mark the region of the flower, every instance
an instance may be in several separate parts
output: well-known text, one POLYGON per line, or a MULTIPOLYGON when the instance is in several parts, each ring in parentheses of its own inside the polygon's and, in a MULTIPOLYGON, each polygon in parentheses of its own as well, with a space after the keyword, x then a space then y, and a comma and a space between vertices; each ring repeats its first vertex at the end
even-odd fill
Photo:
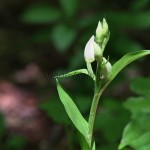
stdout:
POLYGON ((96 38, 99 40, 101 40, 102 36, 103 28, 102 29, 102 24, 99 20, 98 25, 96 31, 96 38))
POLYGON ((104 17, 103 22, 100 22, 99 20, 98 25, 96 31, 96 42, 99 44, 103 45, 103 42, 105 38, 109 38, 109 32, 108 25, 105 19, 104 17))
POLYGON ((108 25, 104 17, 103 20, 103 35, 107 36, 108 34, 108 25))
POLYGON ((110 73, 112 70, 112 66, 109 61, 107 61, 103 56, 103 65, 105 66, 103 66, 101 71, 102 77, 103 78, 107 78, 110 73))
POLYGON ((89 40, 86 45, 85 47, 84 54, 85 61, 90 63, 94 61, 95 60, 94 47, 94 34, 89 40))

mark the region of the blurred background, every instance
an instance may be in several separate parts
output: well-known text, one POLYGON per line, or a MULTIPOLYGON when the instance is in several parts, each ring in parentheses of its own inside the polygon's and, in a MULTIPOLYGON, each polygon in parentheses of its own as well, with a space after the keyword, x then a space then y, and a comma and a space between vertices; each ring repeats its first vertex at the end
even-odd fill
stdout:
MULTIPOLYGON (((150 0, 92 0, 30 0, 0 0, 0 150, 64 150, 76 150, 80 149, 77 133, 67 116, 57 94, 54 76, 71 71, 76 69, 85 68, 85 63, 83 55, 84 48, 87 41, 95 31, 98 21, 105 17, 109 25, 111 34, 110 39, 105 51, 105 57, 109 57, 112 64, 126 53, 150 48, 150 0)), ((150 83, 150 57, 148 56, 128 66, 127 69, 123 70, 104 93, 97 114, 95 126, 95 135, 98 150, 116 150, 122 134, 123 129, 130 119, 131 115, 130 111, 123 107, 124 101, 129 97, 136 95, 135 91, 147 85, 146 91, 150 83), (139 87, 136 83, 141 83, 139 87)), ((75 101, 84 116, 88 117, 91 102, 93 87, 92 81, 84 77, 69 78, 61 80, 61 83, 75 101)))

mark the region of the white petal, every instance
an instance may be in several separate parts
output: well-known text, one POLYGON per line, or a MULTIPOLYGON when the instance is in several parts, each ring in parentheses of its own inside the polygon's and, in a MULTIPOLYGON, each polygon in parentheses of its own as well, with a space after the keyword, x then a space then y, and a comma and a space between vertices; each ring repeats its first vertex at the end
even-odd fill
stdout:
POLYGON ((86 62, 90 62, 90 63, 94 61, 95 60, 94 51, 94 37, 93 35, 87 43, 85 47, 84 54, 85 60, 86 62))

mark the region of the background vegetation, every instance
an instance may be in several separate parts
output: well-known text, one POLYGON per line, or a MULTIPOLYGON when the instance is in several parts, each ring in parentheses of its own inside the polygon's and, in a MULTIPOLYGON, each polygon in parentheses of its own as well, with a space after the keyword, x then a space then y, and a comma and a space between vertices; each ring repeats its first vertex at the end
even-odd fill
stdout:
MULTIPOLYGON (((110 58, 112 64, 127 52, 150 48, 150 0, 113 0, 81 0, 37 0, 39 1, 32 0, 28 1, 24 0, 1 0, 0 3, 0 115, 0 149, 7 150, 36 150, 79 150, 78 140, 78 136, 67 116, 57 94, 54 77, 56 75, 73 70, 85 67, 83 53, 85 44, 89 38, 95 31, 98 21, 105 17, 109 25, 111 36, 105 52, 105 56, 110 58)), ((150 62, 149 57, 145 57, 122 71, 120 75, 105 92, 99 106, 95 127, 95 131, 97 146, 97 150, 116 150, 121 139, 122 133, 124 128, 129 121, 132 124, 128 131, 138 128, 139 138, 144 131, 149 132, 143 139, 135 142, 131 142, 130 135, 126 134, 128 140, 127 145, 133 149, 138 150, 140 146, 136 144, 143 140, 148 145, 150 141, 146 141, 150 136, 149 122, 150 102, 150 68, 149 66, 150 62), (148 126, 143 126, 143 122, 147 122, 148 126), (132 123, 136 121, 136 126, 132 123)), ((77 104, 84 115, 88 116, 92 95, 91 91, 93 85, 86 76, 76 76, 62 81, 66 89, 71 92, 77 104)))

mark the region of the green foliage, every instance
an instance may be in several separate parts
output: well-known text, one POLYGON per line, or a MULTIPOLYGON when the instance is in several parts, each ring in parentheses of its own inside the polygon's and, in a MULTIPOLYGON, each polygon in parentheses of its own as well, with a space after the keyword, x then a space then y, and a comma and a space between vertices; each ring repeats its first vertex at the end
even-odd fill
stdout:
POLYGON ((22 18, 22 22, 23 21, 26 23, 38 24, 49 23, 59 20, 61 17, 61 13, 59 9, 57 8, 53 8, 55 7, 44 4, 36 4, 32 6, 31 6, 24 11, 21 17, 22 18))
POLYGON ((137 116, 139 115, 137 114, 146 113, 144 112, 149 113, 150 113, 150 101, 142 97, 134 97, 130 98, 126 101, 124 105, 125 107, 125 108, 129 109, 132 113, 133 114, 137 116))
MULTIPOLYGON (((120 3, 111 5, 111 3, 108 8, 107 2, 101 1, 97 1, 92 3, 88 2, 85 2, 77 0, 72 0, 68 2, 67 0, 59 0, 57 4, 54 5, 52 2, 46 3, 39 3, 37 2, 32 5, 28 5, 24 10, 21 16, 22 20, 26 23, 35 24, 43 24, 48 26, 44 27, 45 32, 43 34, 43 27, 40 26, 39 30, 31 36, 33 36, 33 40, 37 39, 37 43, 42 42, 40 43, 47 41, 54 45, 53 51, 57 51, 61 53, 66 53, 68 50, 73 51, 80 52, 80 46, 84 44, 87 39, 91 34, 97 23, 99 19, 105 16, 109 23, 111 27, 111 38, 112 42, 109 44, 108 49, 110 49, 110 53, 113 50, 114 55, 113 60, 125 53, 139 49, 143 49, 143 44, 139 43, 134 36, 133 32, 137 34, 137 36, 142 35, 142 39, 147 39, 150 37, 144 36, 145 30, 149 29, 150 25, 150 12, 146 9, 149 3, 148 0, 135 1, 128 3, 130 9, 126 11, 121 11, 120 10, 118 14, 118 9, 113 9, 119 7, 120 3), (99 9, 91 9, 97 7, 99 9), (76 41, 80 41, 80 43, 76 43, 76 41)), ((80 67, 82 63, 81 59, 78 61, 80 67)), ((75 55, 71 55, 71 59, 74 59, 75 55)), ((77 56, 75 59, 78 60, 77 56)))
POLYGON ((116 99, 107 98, 103 99, 103 102, 102 102, 100 111, 98 111, 97 118, 96 117, 95 128, 97 132, 98 128, 102 133, 103 137, 107 141, 109 146, 115 144, 117 145, 119 138, 120 140, 121 134, 122 132, 124 127, 127 123, 129 120, 129 115, 128 111, 127 111, 122 107, 122 103, 117 101, 116 99))
POLYGON ((73 17, 74 16, 76 12, 79 7, 78 8, 79 0, 69 0, 71 1, 65 0, 59 0, 60 3, 64 12, 67 17, 73 17))
POLYGON ((150 85, 149 87, 150 83, 150 79, 148 78, 139 78, 141 77, 134 79, 132 80, 131 89, 132 91, 139 95, 146 96, 150 96, 150 85))
POLYGON ((117 27, 121 28, 125 26, 136 29, 145 29, 149 28, 150 24, 150 18, 149 20, 150 12, 150 11, 140 12, 135 12, 131 11, 133 12, 126 12, 120 13, 112 12, 111 15, 107 14, 105 14, 109 17, 107 18, 113 21, 113 23, 115 23, 117 27))
POLYGON ((127 54, 124 56, 114 64, 112 68, 112 72, 111 72, 109 80, 113 80, 118 73, 125 67, 132 62, 137 59, 150 54, 150 50, 144 50, 142 51, 133 52, 128 54, 127 54))
MULTIPOLYGON (((43 110, 46 111, 46 112, 51 119, 57 123, 59 123, 67 126, 70 125, 70 120, 69 120, 64 108, 62 104, 57 97, 52 97, 50 100, 44 103, 41 103, 39 107, 43 110), (61 118, 60 116, 61 113, 61 118)), ((91 101, 89 97, 85 95, 79 95, 78 93, 77 98, 75 96, 75 102, 77 106, 81 112, 81 113, 85 114, 85 113, 90 107, 91 101)))
POLYGON ((71 45, 75 39, 76 38, 76 34, 75 30, 74 30, 71 28, 63 24, 61 24, 56 26, 55 26, 52 31, 51 36, 52 41, 55 46, 59 51, 60 52, 65 52, 71 45))
MULTIPOLYGON (((111 61, 113 62, 126 53, 137 50, 149 47, 150 10, 149 8, 150 0, 116 1, 116 3, 109 1, 109 6, 107 1, 103 0, 99 1, 87 1, 71 0, 47 1, 28 1, 22 0, 24 1, 12 1, 9 3, 2 1, 0 3, 1 6, 6 6, 1 9, 0 46, 1 68, 0 72, 2 73, 1 77, 7 79, 7 77, 11 78, 11 75, 19 68, 28 64, 31 62, 35 62, 43 68, 40 69, 48 71, 51 68, 57 69, 59 63, 65 67, 60 57, 64 57, 67 68, 69 65, 69 71, 73 68, 83 68, 83 51, 84 45, 89 36, 92 34, 97 24, 98 20, 105 16, 110 25, 111 35, 111 39, 107 48, 109 51, 105 53, 106 57, 110 54, 111 61), (57 60, 56 64, 52 62, 53 59, 57 60), (17 19, 19 15, 21 18, 21 22, 17 19), (51 60, 51 53, 55 57, 51 60), (35 41, 37 45, 35 47, 35 41)), ((110 106, 101 105, 102 109, 100 109, 101 113, 98 112, 97 120, 99 123, 95 126, 98 131, 101 129, 100 134, 105 135, 101 137, 98 136, 98 140, 96 141, 98 150, 116 150, 116 144, 112 144, 117 141, 122 128, 125 123, 121 118, 126 118, 126 111, 122 113, 123 108, 119 105, 112 109, 115 104, 113 102, 109 102, 110 106), (121 112, 117 124, 117 119, 114 114, 117 111, 121 112), (114 133, 114 128, 108 125, 112 123, 119 131, 114 133), (111 140, 111 145, 105 142, 111 140), (99 121, 101 117, 103 121, 99 121), (102 143, 97 142, 102 140, 102 143), (111 134, 109 137, 109 131, 111 134)), ((125 107, 132 112, 132 117, 138 115, 138 113, 143 114, 147 111, 149 111, 149 88, 149 79, 139 79, 132 80, 131 88, 133 92, 140 96, 138 97, 128 99, 131 101, 125 103, 125 107)), ((86 117, 90 107, 91 102, 90 97, 91 95, 89 91, 91 90, 90 83, 87 79, 81 83, 81 80, 76 80, 74 81, 70 80, 73 86, 76 84, 79 88, 75 88, 72 94, 76 95, 75 99, 77 99, 75 102, 77 106, 86 117)), ((44 109, 53 120, 67 126, 71 124, 70 123, 63 107, 54 95, 48 103, 42 104, 44 109)), ((1 116, 0 119, 0 138, 5 136, 5 125, 1 116)), ((118 77, 119 83, 115 81, 113 84, 122 84, 122 78, 118 77)), ((3 141, 0 149, 3 149, 2 145, 7 144, 3 141)), ((141 71, 137 65, 136 71, 141 71)), ((44 95, 45 89, 40 87, 43 91, 44 95)), ((49 92, 51 96, 54 92, 49 92)), ((150 148, 147 146, 146 150, 150 148)))
MULTIPOLYGON (((108 78, 103 78, 99 83, 100 78, 100 74, 96 74, 100 71, 100 66, 97 68, 96 73, 94 76, 96 76, 95 81, 94 79, 95 86, 94 97, 92 102, 91 109, 89 117, 89 122, 86 121, 80 113, 78 109, 72 100, 69 96, 62 88, 59 83, 57 79, 56 78, 57 84, 57 88, 60 99, 63 104, 68 115, 75 126, 84 136, 85 138, 85 140, 81 138, 81 148, 84 150, 88 149, 87 150, 92 148, 95 149, 95 142, 94 145, 91 145, 92 140, 94 120, 92 119, 95 119, 95 115, 98 103, 100 96, 109 83, 113 80, 120 71, 129 64, 137 59, 147 55, 150 54, 150 50, 144 50, 142 51, 134 52, 127 54, 124 56, 113 65, 112 69, 108 75, 108 78), (89 148, 87 148, 87 147, 89 143, 89 148)), ((128 144, 134 147, 134 145, 130 143, 128 143, 128 142, 123 136, 123 139, 120 144, 119 149, 121 149, 125 147, 128 144)), ((85 69, 84 71, 78 70, 78 72, 74 71, 65 75, 66 76, 62 75, 61 77, 70 76, 82 73, 85 73, 85 69)), ((129 136, 129 142, 132 141, 132 137, 136 138, 133 136, 135 135, 130 135, 128 136, 128 131, 130 134, 130 126, 129 129, 127 127, 127 131, 124 132, 124 136, 126 137, 126 134, 128 138, 129 136)), ((113 137, 110 137, 111 133, 109 131, 107 139, 108 138, 113 139, 113 137)), ((93 76, 93 72, 91 64, 90 65, 90 70, 92 73, 93 76)), ((87 65, 88 73, 90 75, 88 66, 87 65)), ((97 62, 98 65, 101 62, 97 62)), ((87 71, 86 69, 86 73, 87 75, 87 71)), ((132 130, 132 125, 131 128, 132 130)))
POLYGON ((92 147, 92 150, 96 150, 95 141, 92 147))
POLYGON ((146 136, 150 136, 149 133, 147 133, 143 134, 143 130, 141 128, 138 124, 137 122, 133 122, 133 121, 127 125, 125 129, 123 134, 123 138, 119 147, 119 149, 123 149, 125 146, 129 146, 137 150, 142 150, 144 145, 145 148, 145 145, 149 143, 149 139, 148 141, 149 138, 145 138, 146 136))
POLYGON ((62 102, 69 117, 75 126, 79 131, 81 133, 84 135, 85 139, 87 139, 88 124, 87 122, 83 117, 75 104, 67 93, 63 90, 58 81, 57 79, 57 86, 58 92, 61 102, 62 102))
POLYGON ((147 78, 136 78, 138 79, 134 79, 131 83, 131 88, 135 93, 140 94, 143 96, 141 97, 136 97, 130 98, 124 103, 124 107, 130 111, 132 115, 131 121, 128 123, 124 130, 123 135, 121 142, 119 146, 119 149, 123 149, 124 147, 129 146, 135 149, 136 150, 146 150, 150 148, 150 141, 149 143, 150 135, 150 115, 149 117, 150 111, 150 98, 146 95, 149 95, 149 79, 147 78))
MULTIPOLYGON (((108 32, 105 32, 104 23, 103 25, 103 29, 101 23, 99 22, 98 28, 99 30, 96 29, 96 37, 92 36, 86 45, 84 52, 84 55, 87 67, 87 70, 85 69, 76 70, 64 75, 59 76, 62 77, 67 77, 82 73, 87 74, 93 78, 94 84, 94 94, 90 111, 89 119, 88 123, 81 114, 77 107, 70 97, 62 88, 59 83, 57 79, 56 80, 57 84, 57 88, 60 100, 61 100, 68 115, 71 120, 80 133, 84 136, 84 140, 81 136, 81 146, 82 150, 88 150, 95 149, 95 140, 94 142, 93 139, 93 130, 98 103, 102 93, 112 80, 116 77, 119 72, 129 64, 137 59, 150 54, 150 50, 146 50, 129 53, 125 55, 113 65, 113 68, 110 63, 110 62, 106 60, 102 52, 100 58, 104 58, 102 59, 96 59, 96 55, 100 53, 101 49, 99 47, 97 51, 95 51, 94 43, 99 44, 103 51, 105 51, 104 50, 109 38, 109 31, 107 23, 106 24, 106 31, 108 32), (95 73, 93 71, 92 65, 91 63, 95 61, 97 61, 97 67, 95 73), (105 66, 106 70, 105 74, 104 75, 103 69, 105 66), (101 40, 98 43, 97 40, 101 40), (99 77, 101 76, 102 78, 99 77)), ((120 143, 119 149, 126 147, 126 143, 124 141, 120 143)), ((108 136, 109 138, 110 134, 110 132, 108 136)))

